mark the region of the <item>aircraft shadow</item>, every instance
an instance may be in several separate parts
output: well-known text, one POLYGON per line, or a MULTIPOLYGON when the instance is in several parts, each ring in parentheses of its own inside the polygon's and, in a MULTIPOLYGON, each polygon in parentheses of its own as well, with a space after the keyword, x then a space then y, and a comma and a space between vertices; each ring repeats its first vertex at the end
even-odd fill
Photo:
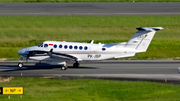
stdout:
MULTIPOLYGON (((34 64, 36 65, 27 65, 25 64, 23 68, 18 68, 18 66, 16 65, 0 65, 0 69, 8 69, 5 67, 9 67, 13 69, 10 70, 4 70, 0 71, 1 72, 6 72, 19 71, 34 70, 49 69, 61 69, 62 66, 58 65, 52 65, 44 63, 39 64, 39 63, 34 64)), ((68 66, 68 69, 99 69, 95 67, 81 67, 81 66, 76 68, 72 66, 68 66)))

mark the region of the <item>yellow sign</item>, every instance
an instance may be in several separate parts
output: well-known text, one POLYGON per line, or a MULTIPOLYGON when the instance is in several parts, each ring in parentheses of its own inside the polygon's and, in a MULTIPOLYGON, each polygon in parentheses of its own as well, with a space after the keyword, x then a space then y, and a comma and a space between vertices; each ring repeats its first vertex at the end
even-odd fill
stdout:
POLYGON ((3 94, 23 94, 24 92, 24 91, 23 87, 3 87, 3 94))

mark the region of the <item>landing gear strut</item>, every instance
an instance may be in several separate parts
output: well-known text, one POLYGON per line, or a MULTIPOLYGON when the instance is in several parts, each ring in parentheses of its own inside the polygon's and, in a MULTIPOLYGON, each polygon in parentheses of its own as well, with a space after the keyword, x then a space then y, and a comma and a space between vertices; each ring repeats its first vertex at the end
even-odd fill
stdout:
POLYGON ((79 64, 77 60, 73 65, 74 68, 78 68, 79 66, 79 64))
POLYGON ((23 67, 23 63, 22 62, 23 58, 22 57, 19 63, 18 62, 18 67, 21 68, 23 67))
POLYGON ((67 68, 67 63, 65 62, 64 66, 61 67, 61 70, 65 71, 68 67, 67 68))

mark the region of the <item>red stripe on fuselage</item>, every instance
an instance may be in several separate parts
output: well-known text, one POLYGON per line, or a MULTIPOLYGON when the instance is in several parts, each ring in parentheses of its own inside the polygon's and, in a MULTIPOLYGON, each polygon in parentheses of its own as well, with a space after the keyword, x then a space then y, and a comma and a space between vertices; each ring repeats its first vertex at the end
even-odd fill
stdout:
POLYGON ((53 44, 49 44, 49 46, 53 46, 53 44))

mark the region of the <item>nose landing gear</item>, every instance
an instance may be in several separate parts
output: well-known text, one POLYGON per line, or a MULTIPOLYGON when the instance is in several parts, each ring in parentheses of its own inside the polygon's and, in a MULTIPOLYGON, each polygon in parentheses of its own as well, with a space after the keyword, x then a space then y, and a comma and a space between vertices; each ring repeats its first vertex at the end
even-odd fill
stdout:
POLYGON ((19 62, 18 65, 19 68, 22 68, 23 67, 23 63, 21 62, 19 62))
POLYGON ((18 62, 18 67, 21 68, 23 67, 23 63, 22 62, 23 58, 22 57, 19 63, 18 62))

